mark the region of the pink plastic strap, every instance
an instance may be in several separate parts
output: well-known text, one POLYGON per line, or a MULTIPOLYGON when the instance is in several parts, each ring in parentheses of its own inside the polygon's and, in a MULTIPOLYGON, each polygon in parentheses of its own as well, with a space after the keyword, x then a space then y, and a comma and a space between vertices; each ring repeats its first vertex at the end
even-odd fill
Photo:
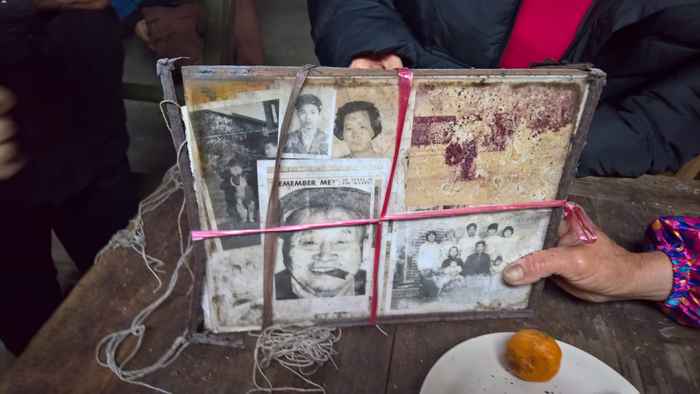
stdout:
POLYGON ((564 206, 564 213, 565 219, 569 222, 570 226, 577 234, 578 240, 586 244, 593 244, 598 238, 595 230, 595 226, 582 208, 578 204, 567 201, 564 206))
MULTIPOLYGON (((394 152, 385 195, 380 215, 380 219, 384 219, 387 213, 393 186, 393 181, 398 160, 401 144, 404 126, 413 79, 413 74, 411 70, 406 68, 400 68, 397 72, 399 87, 399 103, 398 114, 395 137, 394 152)), ((372 276, 372 291, 369 324, 373 325, 377 323, 378 303, 378 275, 382 246, 382 226, 380 222, 375 227, 375 233, 374 252, 372 276)))
POLYGON ((547 200, 542 201, 502 205, 483 205, 440 210, 434 210, 386 215, 382 218, 348 220, 311 224, 292 225, 267 228, 236 230, 221 230, 191 231, 192 241, 199 241, 207 239, 224 237, 252 235, 268 233, 278 233, 311 230, 338 227, 369 225, 375 225, 382 222, 399 221, 404 221, 450 217, 474 214, 512 211, 532 209, 540 209, 564 207, 565 218, 570 221, 576 220, 579 228, 581 228, 579 239, 585 243, 594 243, 597 238, 592 222, 579 205, 563 200, 547 200))
POLYGON ((223 237, 251 235, 269 233, 277 233, 312 230, 328 228, 367 225, 375 225, 383 222, 398 221, 405 221, 460 216, 474 214, 536 209, 556 208, 566 206, 567 202, 563 200, 547 200, 534 202, 500 205, 483 205, 440 210, 434 210, 386 215, 382 218, 360 219, 310 224, 291 225, 267 228, 236 230, 225 230, 191 231, 192 241, 200 241, 206 239, 223 237))

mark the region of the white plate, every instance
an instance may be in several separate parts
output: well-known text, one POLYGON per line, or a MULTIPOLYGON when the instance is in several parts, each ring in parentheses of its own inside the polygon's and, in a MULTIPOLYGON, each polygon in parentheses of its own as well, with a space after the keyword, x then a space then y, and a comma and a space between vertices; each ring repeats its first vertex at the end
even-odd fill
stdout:
POLYGON ((639 394, 637 390, 617 372, 595 357, 566 343, 557 341, 562 351, 562 362, 558 373, 550 382, 541 383, 525 382, 512 375, 506 370, 504 362, 506 343, 513 333, 505 332, 485 335, 468 340, 457 345, 444 354, 431 369, 426 377, 420 392, 422 394, 472 394, 476 393, 521 394, 564 394, 639 394))

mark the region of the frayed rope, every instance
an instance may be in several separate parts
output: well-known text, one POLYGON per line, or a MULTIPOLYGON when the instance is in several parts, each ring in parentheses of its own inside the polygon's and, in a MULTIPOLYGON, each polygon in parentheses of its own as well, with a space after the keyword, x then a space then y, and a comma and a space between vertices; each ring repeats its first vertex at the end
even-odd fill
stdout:
POLYGON ((341 329, 326 327, 310 327, 302 328, 296 327, 270 326, 257 335, 257 339, 254 357, 253 383, 254 387, 246 393, 270 393, 280 391, 305 392, 315 392, 326 393, 326 389, 308 378, 315 373, 327 362, 331 362, 336 369, 339 369, 333 357, 337 354, 333 346, 341 339, 342 333, 341 329), (264 371, 275 361, 311 387, 306 388, 294 387, 274 387, 264 371), (264 380, 266 387, 261 386, 258 382, 258 375, 264 380))

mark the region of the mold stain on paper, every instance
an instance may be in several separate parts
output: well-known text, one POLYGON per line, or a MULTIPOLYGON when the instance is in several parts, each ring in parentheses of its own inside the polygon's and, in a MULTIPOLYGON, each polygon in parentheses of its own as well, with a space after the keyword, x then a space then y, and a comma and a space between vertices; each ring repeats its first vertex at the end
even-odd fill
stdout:
POLYGON ((496 83, 466 84, 462 82, 443 81, 420 84, 417 89, 416 107, 413 123, 409 161, 407 206, 411 208, 474 203, 493 203, 552 198, 568 151, 568 145, 579 108, 580 88, 577 84, 549 83, 496 83))

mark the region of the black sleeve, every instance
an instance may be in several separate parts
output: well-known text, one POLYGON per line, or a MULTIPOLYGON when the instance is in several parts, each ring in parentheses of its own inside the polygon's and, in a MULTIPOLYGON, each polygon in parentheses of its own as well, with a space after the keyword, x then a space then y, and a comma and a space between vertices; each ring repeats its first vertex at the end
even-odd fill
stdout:
POLYGON ((382 55, 392 53, 401 57, 405 64, 409 66, 415 63, 416 55, 416 40, 401 16, 395 8, 392 0, 308 0, 308 7, 312 28, 312 37, 315 43, 317 55, 321 64, 325 66, 347 67, 351 62, 353 58, 359 55, 382 55))
POLYGON ((587 144, 583 152, 578 172, 578 176, 637 176, 647 173, 658 173, 677 170, 686 162, 700 154, 700 59, 696 58, 671 73, 666 74, 634 94, 619 99, 601 103, 594 116, 587 144))
POLYGON ((29 40, 31 33, 31 28, 34 12, 33 5, 31 0, 6 0, 0 2, 0 53, 0 65, 11 64, 15 64, 27 57, 30 51, 29 46, 29 40))

